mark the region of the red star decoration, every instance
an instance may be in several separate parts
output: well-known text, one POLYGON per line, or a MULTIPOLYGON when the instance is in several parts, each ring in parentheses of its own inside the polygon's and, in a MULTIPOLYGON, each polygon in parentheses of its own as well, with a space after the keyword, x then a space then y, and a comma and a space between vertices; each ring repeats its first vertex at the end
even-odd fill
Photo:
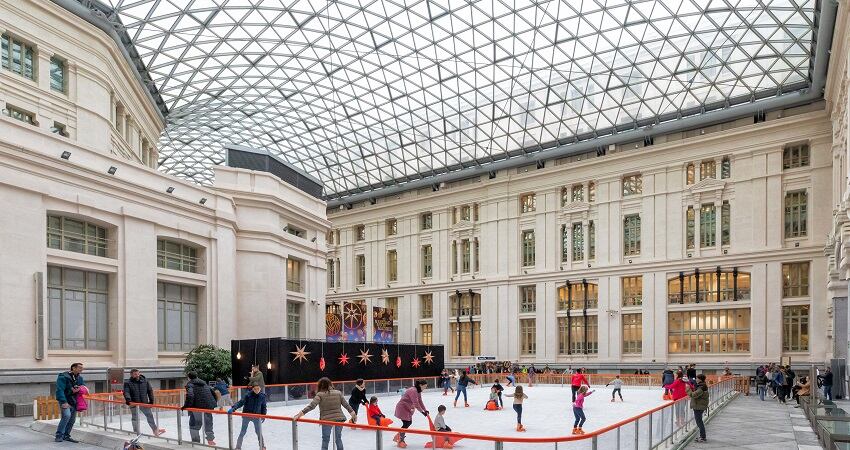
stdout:
POLYGON ((321 357, 319 361, 319 367, 321 371, 324 371, 326 365, 324 357, 321 357))
POLYGON ((419 368, 421 363, 418 357, 417 357, 413 359, 411 365, 415 368, 419 368))
POLYGON ((340 364, 343 365, 343 366, 348 364, 349 360, 349 358, 345 352, 342 352, 339 358, 338 359, 340 364))
POLYGON ((400 356, 397 356, 396 361, 396 365, 399 369, 401 367, 402 363, 400 356))

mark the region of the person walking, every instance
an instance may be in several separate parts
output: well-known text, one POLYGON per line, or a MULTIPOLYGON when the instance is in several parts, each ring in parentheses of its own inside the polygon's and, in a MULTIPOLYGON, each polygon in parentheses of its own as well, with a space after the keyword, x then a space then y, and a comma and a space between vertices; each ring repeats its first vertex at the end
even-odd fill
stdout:
MULTIPOLYGON (((217 406, 212 389, 206 382, 198 378, 196 372, 190 372, 187 374, 188 382, 185 387, 186 391, 184 404, 181 409, 187 409, 214 410, 217 406)), ((203 425, 207 445, 216 446, 213 425, 213 417, 212 413, 200 411, 189 411, 189 420, 190 434, 192 442, 201 443, 200 432, 203 425)))
POLYGON ((588 381, 584 374, 584 368, 579 368, 572 374, 571 379, 572 402, 576 401, 577 392, 579 391, 582 385, 590 386, 588 381))
POLYGON ((767 384, 768 382, 766 374, 763 370, 756 377, 756 385, 758 394, 761 401, 764 401, 767 389, 767 384))
MULTIPOLYGON (((421 393, 423 388, 427 385, 427 381, 421 379, 415 381, 414 386, 406 390, 397 404, 395 410, 395 416, 401 420, 403 429, 409 428, 412 424, 412 420, 413 412, 417 410, 427 417, 429 413, 422 400, 421 393)), ((400 448, 406 448, 405 435, 403 432, 396 435, 394 438, 400 448)), ((461 384, 459 379, 458 386, 458 394, 461 390, 461 384)), ((466 385, 463 385, 463 389, 465 393, 466 385)), ((467 376, 465 372, 461 379, 467 376)))
POLYGON ((132 369, 128 380, 124 382, 123 389, 123 393, 126 405, 130 407, 131 415, 131 421, 134 433, 138 435, 142 432, 140 430, 139 409, 144 415, 155 437, 164 433, 165 429, 160 429, 157 425, 150 407, 131 405, 131 403, 151 405, 155 403, 154 398, 153 390, 150 384, 138 369, 132 369))
POLYGON ((690 384, 687 385, 688 393, 696 424, 699 430, 699 436, 695 442, 706 442, 706 433, 703 416, 709 405, 709 393, 705 375, 701 374, 696 376, 696 388, 691 388, 690 384))
MULTIPOLYGON (((354 410, 355 414, 359 414, 359 408, 361 405, 368 406, 369 403, 366 396, 365 389, 365 381, 362 379, 357 379, 354 386, 352 390, 348 401, 353 410, 354 410)), ((368 416, 367 418, 367 424, 368 422, 368 416)))
POLYGON ((774 375, 774 382, 776 394, 776 398, 782 403, 786 403, 785 398, 785 387, 786 375, 784 367, 779 367, 777 372, 774 375))
MULTIPOLYGON (((259 385, 255 383, 250 385, 250 390, 226 412, 231 414, 241 408, 243 413, 248 414, 267 415, 267 408, 266 395, 262 393, 259 385)), ((263 434, 262 433, 262 422, 266 419, 242 416, 241 429, 237 439, 236 449, 240 450, 249 425, 252 423, 259 442, 259 448, 265 450, 263 434)))
POLYGON ((259 365, 253 364, 249 377, 248 381, 248 385, 257 384, 261 387, 261 392, 266 393, 266 387, 263 374, 260 370, 259 365))
POLYGON ((827 367, 822 375, 819 375, 820 380, 823 388, 824 396, 825 400, 832 400, 833 374, 831 368, 827 367))
POLYGON ((467 387, 469 383, 477 385, 477 382, 468 376, 467 371, 464 371, 460 377, 457 382, 456 396, 454 402, 454 407, 457 407, 457 401, 461 394, 463 394, 465 407, 469 407, 467 395, 467 387))
MULTIPOLYGON (((320 415, 319 419, 324 421, 339 422, 345 422, 345 417, 341 409, 344 408, 349 412, 351 423, 356 423, 357 414, 345 399, 342 393, 338 390, 334 389, 330 378, 323 377, 318 380, 317 391, 311 403, 295 415, 292 419, 297 420, 318 406, 320 415)), ((333 430, 336 450, 344 450, 342 438, 342 427, 334 425, 322 425, 322 445, 321 450, 327 450, 329 446, 331 433, 333 430)))
POLYGON ((57 378, 55 396, 58 403, 61 409, 61 417, 55 435, 55 442, 61 442, 65 441, 73 443, 79 443, 70 435, 76 418, 77 406, 77 396, 82 386, 85 385, 82 373, 84 368, 82 363, 77 362, 72 364, 69 371, 60 373, 57 378))

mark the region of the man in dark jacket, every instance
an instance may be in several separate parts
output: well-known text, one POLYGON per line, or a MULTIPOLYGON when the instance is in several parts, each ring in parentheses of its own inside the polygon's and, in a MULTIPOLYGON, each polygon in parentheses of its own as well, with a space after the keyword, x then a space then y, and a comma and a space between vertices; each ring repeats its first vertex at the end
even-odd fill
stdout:
POLYGON ((83 363, 75 363, 70 366, 70 371, 61 373, 57 376, 55 397, 61 408, 61 418, 55 434, 55 442, 67 441, 68 442, 77 443, 78 441, 72 438, 70 434, 73 428, 76 417, 77 399, 77 394, 81 387, 85 384, 82 376, 83 368, 83 363))
MULTIPOLYGON (((211 410, 215 409, 217 405, 211 387, 205 382, 197 377, 197 374, 190 371, 187 375, 189 381, 186 386, 185 403, 184 401, 183 409, 189 408, 211 410)), ((195 411, 189 411, 189 419, 190 433, 192 442, 201 442, 200 435, 200 431, 202 424, 204 429, 207 444, 211 446, 215 446, 213 424, 213 417, 212 413, 208 413, 195 411)))
MULTIPOLYGON (((243 407, 243 413, 252 414, 266 415, 267 409, 266 395, 261 392, 261 386, 257 383, 251 383, 251 388, 246 395, 228 410, 228 415, 243 407)), ((236 449, 241 449, 244 436, 246 435, 249 424, 253 423, 256 435, 257 435, 260 449, 264 449, 264 442, 261 425, 264 419, 242 416, 241 430, 237 440, 236 449)))
MULTIPOLYGON (((674 374, 672 370, 668 368, 664 368, 666 369, 662 373, 662 386, 666 386, 674 382, 674 374)), ((669 389, 664 388, 664 394, 669 396, 669 389)))
POLYGON ((827 367, 824 373, 818 376, 821 382, 823 388, 825 400, 832 400, 833 373, 831 372, 831 368, 827 367))
POLYGON ((695 421, 699 431, 699 435, 695 442, 706 442, 706 433, 703 418, 704 412, 708 409, 709 403, 709 393, 705 375, 701 374, 696 376, 696 388, 691 388, 690 384, 687 384, 688 394, 691 399, 691 407, 694 413, 695 421))
POLYGON ((156 437, 165 432, 164 428, 159 430, 150 407, 141 407, 137 405, 131 405, 131 403, 150 404, 154 404, 154 397, 152 387, 138 369, 132 369, 130 378, 124 383, 123 392, 125 403, 130 406, 131 414, 131 422, 133 427, 134 433, 140 434, 139 410, 144 414, 153 433, 156 437))

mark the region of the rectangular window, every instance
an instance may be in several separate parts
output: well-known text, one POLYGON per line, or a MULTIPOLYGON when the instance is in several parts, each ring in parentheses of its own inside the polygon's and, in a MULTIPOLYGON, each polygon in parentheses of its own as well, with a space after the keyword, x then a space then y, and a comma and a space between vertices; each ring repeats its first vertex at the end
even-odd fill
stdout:
POLYGON ((536 319, 520 319, 521 349, 521 354, 526 355, 532 355, 536 354, 536 319))
POLYGON ((695 165, 692 163, 688 163, 686 167, 686 183, 687 185, 691 185, 695 183, 695 165))
POLYGON ((569 233, 569 229, 567 225, 561 225, 561 262, 568 262, 569 258, 570 244, 569 233))
POLYGON ((536 286, 523 286, 519 288, 520 292, 520 313, 530 313, 536 311, 536 286))
POLYGON ((458 209, 457 207, 453 207, 452 210, 452 223, 453 225, 457 223, 458 221, 458 209))
POLYGON ((365 285, 366 276, 365 255, 356 255, 355 260, 355 279, 357 285, 365 285))
POLYGON ((428 230, 432 229, 432 213, 428 212, 427 213, 423 213, 420 217, 420 229, 423 230, 428 230))
POLYGON ((684 274, 668 279, 668 300, 670 304, 709 303, 733 301, 745 301, 750 299, 750 274, 745 272, 727 271, 728 272, 707 271, 705 272, 684 274))
POLYGON ((301 320, 301 312, 300 314, 301 305, 293 302, 287 302, 287 338, 300 338, 301 336, 300 324, 301 320))
POLYGON ((598 318, 594 315, 580 316, 569 318, 570 326, 569 347, 571 354, 598 354, 598 318))
POLYGON ((452 241, 451 248, 452 259, 451 264, 452 270, 452 274, 458 274, 458 248, 457 241, 452 241))
POLYGON ((52 266, 48 266, 47 290, 49 323, 48 338, 50 349, 89 349, 106 350, 108 345, 108 274, 52 266))
POLYGON ((327 233, 326 238, 326 243, 330 245, 333 244, 335 244, 335 234, 334 230, 331 230, 327 233))
POLYGON ((787 146, 783 149, 783 170, 809 166, 810 160, 810 149, 808 144, 799 144, 801 145, 787 146))
POLYGON ((596 187, 594 182, 590 181, 589 183, 588 181, 588 202, 594 202, 596 198, 596 187))
POLYGON ((387 278, 389 282, 393 282, 397 281, 398 277, 398 269, 397 250, 389 250, 387 253, 387 278))
POLYGON ((19 40, 12 37, 8 34, 3 34, 0 38, 2 41, 2 58, 0 58, 2 62, 2 68, 10 71, 27 79, 34 80, 34 51, 33 47, 19 40))
POLYGON ((686 248, 690 250, 695 248, 695 211, 693 206, 688 205, 686 213, 686 248))
POLYGON ((561 207, 563 207, 570 203, 571 198, 570 197, 570 191, 568 187, 562 187, 561 190, 560 197, 560 201, 561 207))
POLYGON ((198 313, 198 289, 193 286, 187 286, 170 283, 158 282, 157 287, 158 291, 157 298, 158 322, 158 351, 189 351, 197 345, 198 313))
POLYGON ((622 277, 622 306, 638 306, 642 305, 642 276, 622 277))
POLYGON ((181 243, 163 239, 157 239, 157 266, 161 268, 188 272, 193 273, 197 273, 199 260, 198 255, 198 251, 195 247, 181 243))
POLYGON ((479 261, 480 263, 480 250, 479 241, 477 237, 475 237, 473 242, 474 260, 474 269, 473 267, 474 272, 479 272, 480 266, 479 261))
POLYGON ((785 238, 794 238, 807 236, 807 194, 806 190, 799 190, 786 193, 784 210, 785 214, 784 219, 785 238))
POLYGON ((573 261, 582 261, 584 258, 584 236, 582 223, 574 223, 572 226, 572 243, 573 261))
POLYGON ((520 209, 521 213, 527 213, 536 211, 536 195, 532 193, 528 194, 525 194, 520 197, 520 209))
POLYGON ((36 125, 35 115, 31 113, 25 111, 12 106, 7 103, 6 108, 4 114, 12 118, 26 123, 30 125, 36 125))
POLYGON ((450 350, 451 356, 467 356, 480 355, 481 335, 481 321, 463 321, 461 322, 450 322, 450 350))
POLYGON ((788 352, 804 352, 809 350, 809 305, 800 305, 798 306, 783 306, 783 351, 788 352))
POLYGON ((433 324, 420 324, 421 335, 420 340, 420 344, 427 345, 432 345, 433 341, 433 324))
POLYGON ((580 202, 584 200, 584 192, 583 185, 577 184, 572 186, 572 190, 571 199, 572 202, 580 202))
POLYGON ((721 179, 727 179, 731 177, 731 161, 730 157, 726 156, 721 159, 721 179))
POLYGON ((365 226, 363 225, 359 225, 355 227, 355 232, 356 240, 358 241, 362 241, 366 239, 366 233, 365 226))
POLYGON ((588 224, 588 260, 595 260, 595 225, 593 220, 590 220, 588 224))
POLYGON ((420 319, 428 319, 433 318, 433 294, 420 294, 420 319))
POLYGON ((105 257, 107 256, 108 245, 106 229, 97 225, 83 221, 61 216, 47 215, 47 247, 91 255, 105 257))
POLYGON ((285 226, 285 230, 288 234, 301 238, 306 238, 306 230, 301 229, 290 224, 287 224, 286 228, 285 226))
POLYGON ((622 178, 622 193, 624 197, 627 196, 641 194, 642 192, 642 176, 639 174, 632 175, 626 176, 622 178))
POLYGON ((625 354, 639 354, 642 350, 642 314, 638 313, 639 314, 622 314, 622 333, 623 337, 622 346, 622 352, 625 354))
POLYGON ((530 230, 522 231, 521 239, 522 249, 522 266, 526 267, 535 266, 535 238, 534 231, 530 230))
POLYGON ((392 315, 395 321, 398 317, 398 297, 387 297, 385 300, 385 307, 392 311, 392 315))
POLYGON ((802 297, 809 297, 809 282, 810 262, 798 262, 796 263, 786 263, 782 265, 783 285, 783 298, 802 297))
POLYGON ((66 69, 66 65, 65 61, 53 55, 50 60, 50 85, 51 89, 61 92, 65 92, 66 87, 65 83, 66 69))
POLYGON ((713 160, 705 160, 700 163, 700 180, 704 180, 708 178, 716 178, 716 162, 713 160))
POLYGON ((640 255, 641 245, 641 219, 638 214, 624 216, 624 256, 640 255))
POLYGON ((470 241, 467 239, 463 239, 461 242, 461 247, 462 269, 462 273, 469 273, 471 268, 471 252, 470 241))
POLYGON ((331 288, 336 286, 335 281, 335 261, 332 259, 327 259, 327 288, 331 288))
POLYGON ((473 203, 473 221, 476 221, 476 223, 479 219, 479 206, 476 202, 474 205, 473 203))
POLYGON ((386 222, 386 232, 387 236, 393 236, 397 234, 397 229, 398 225, 396 219, 388 219, 386 222))
POLYGON ((302 279, 302 275, 303 261, 291 258, 287 258, 286 287, 288 291, 295 292, 303 292, 302 279))
POLYGON ((750 308, 741 308, 739 309, 707 310, 675 312, 668 313, 668 347, 669 353, 745 353, 750 351, 750 308))
POLYGON ((730 245, 731 241, 731 207, 729 201, 724 200, 722 204, 721 209, 721 245, 726 246, 730 245))
POLYGON ((461 220, 466 221, 470 221, 471 219, 471 209, 469 205, 463 205, 461 208, 461 212, 460 214, 461 220))
POLYGON ((716 243, 716 208, 714 204, 703 204, 700 209, 700 244, 702 248, 714 247, 716 243))
POLYGON ((460 301, 458 301, 457 295, 450 295, 450 313, 452 317, 462 316, 463 317, 467 317, 471 315, 480 315, 481 311, 480 306, 480 294, 474 294, 470 295, 468 292, 461 294, 460 301))
POLYGON ((429 278, 433 276, 433 269, 432 260, 433 262, 432 246, 430 245, 422 245, 422 277, 429 278))

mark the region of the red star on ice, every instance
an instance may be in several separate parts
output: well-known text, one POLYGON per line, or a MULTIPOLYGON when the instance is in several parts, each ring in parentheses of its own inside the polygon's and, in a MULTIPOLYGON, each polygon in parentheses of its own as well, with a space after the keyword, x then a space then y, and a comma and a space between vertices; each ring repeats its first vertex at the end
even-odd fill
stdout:
POLYGON ((432 351, 426 351, 424 355, 424 362, 427 364, 432 364, 434 358, 432 354, 432 351))
POLYGON ((411 365, 415 368, 419 368, 421 363, 419 358, 417 357, 413 359, 411 365))
POLYGON ((349 358, 345 352, 342 352, 338 359, 340 364, 343 365, 347 365, 349 361, 349 358))

